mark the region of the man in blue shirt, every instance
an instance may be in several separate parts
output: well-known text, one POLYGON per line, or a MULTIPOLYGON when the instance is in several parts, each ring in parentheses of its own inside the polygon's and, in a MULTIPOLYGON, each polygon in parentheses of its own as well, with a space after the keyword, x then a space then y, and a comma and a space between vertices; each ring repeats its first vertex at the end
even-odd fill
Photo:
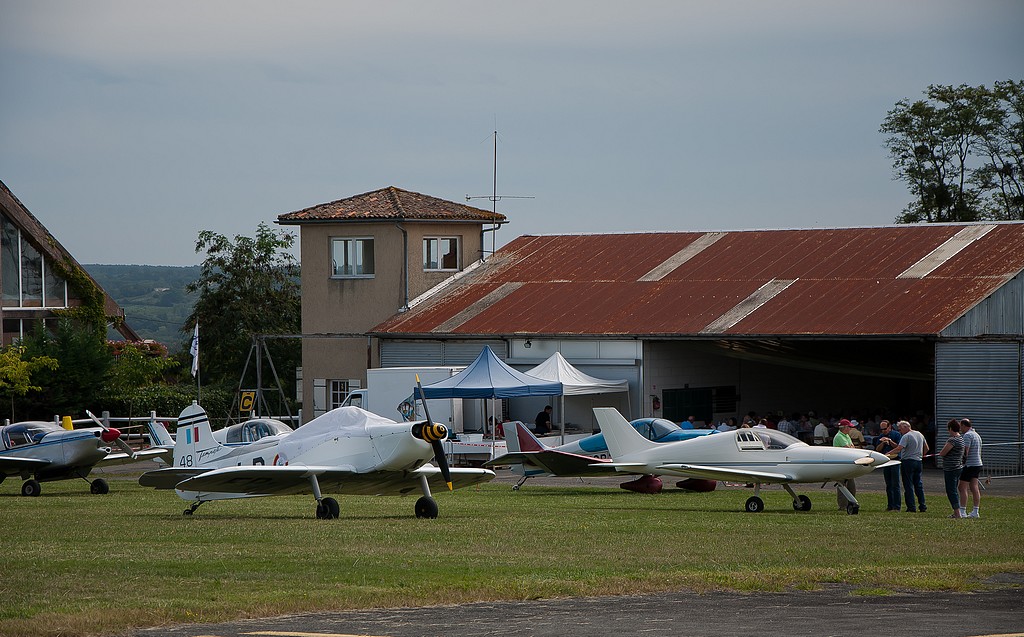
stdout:
MULTIPOLYGON (((900 511, 901 507, 900 464, 883 468, 883 475, 886 487, 887 501, 887 511, 900 511)), ((875 450, 886 455, 892 454, 899 444, 901 434, 893 428, 888 420, 883 420, 879 423, 880 431, 875 450)))
POLYGON ((925 498, 922 480, 923 458, 929 451, 929 447, 922 432, 912 429, 909 421, 901 420, 897 424, 901 437, 900 441, 895 450, 901 453, 901 473, 907 512, 926 512, 925 498))

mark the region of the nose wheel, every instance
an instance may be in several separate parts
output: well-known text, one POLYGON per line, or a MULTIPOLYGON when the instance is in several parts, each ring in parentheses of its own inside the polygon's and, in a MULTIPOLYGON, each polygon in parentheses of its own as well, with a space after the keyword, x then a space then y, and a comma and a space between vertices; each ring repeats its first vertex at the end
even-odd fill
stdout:
POLYGON ((756 496, 752 496, 747 499, 745 506, 745 511, 751 513, 759 513, 763 511, 764 507, 764 502, 760 497, 756 496))
POLYGON ((417 501, 415 505, 415 514, 417 518, 425 518, 434 519, 438 517, 438 506, 432 498, 427 496, 422 496, 417 501))

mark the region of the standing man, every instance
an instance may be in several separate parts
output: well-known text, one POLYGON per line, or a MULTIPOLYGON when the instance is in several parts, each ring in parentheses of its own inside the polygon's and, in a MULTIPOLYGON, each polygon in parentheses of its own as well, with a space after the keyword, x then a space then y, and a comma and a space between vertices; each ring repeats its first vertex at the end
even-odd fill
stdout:
POLYGON ((901 419, 897 424, 901 437, 895 450, 901 454, 901 473, 907 512, 927 512, 922 480, 923 456, 928 453, 929 448, 924 436, 921 432, 912 429, 909 422, 901 419))
POLYGON ((535 433, 538 437, 546 435, 551 432, 551 421, 552 407, 549 405, 539 412, 535 419, 535 433))
POLYGON ((981 456, 982 440, 980 436, 973 428, 969 418, 962 418, 960 422, 960 431, 964 443, 966 461, 958 483, 960 511, 960 516, 976 519, 980 517, 979 511, 981 498, 979 477, 983 465, 981 456), (967 493, 970 493, 973 505, 972 511, 967 515, 966 511, 967 493))
MULTIPOLYGON (((901 507, 900 465, 894 465, 883 468, 883 475, 886 487, 887 501, 887 511, 900 511, 901 507)), ((896 457, 895 451, 900 441, 900 433, 894 430, 888 420, 883 420, 879 423, 880 429, 880 435, 875 450, 892 458, 896 457)))
MULTIPOLYGON (((833 447, 839 447, 854 448, 850 433, 852 429, 852 423, 847 419, 841 419, 837 425, 838 430, 833 440, 833 447)), ((837 489, 837 500, 839 511, 846 511, 850 502, 842 492, 837 489)), ((849 478, 841 481, 851 495, 856 495, 856 487, 854 478, 849 478)))

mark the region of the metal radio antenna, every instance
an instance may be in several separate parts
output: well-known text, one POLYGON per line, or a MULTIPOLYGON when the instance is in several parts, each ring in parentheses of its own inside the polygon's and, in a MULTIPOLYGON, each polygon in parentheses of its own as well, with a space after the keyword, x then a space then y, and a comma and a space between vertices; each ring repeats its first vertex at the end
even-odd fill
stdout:
MULTIPOLYGON (((529 199, 536 198, 532 196, 519 196, 505 195, 499 196, 496 191, 497 169, 497 148, 498 130, 493 131, 493 159, 492 182, 492 194, 488 196, 474 196, 466 195, 466 202, 475 199, 487 199, 491 201, 492 205, 492 226, 491 231, 492 245, 491 254, 495 253, 495 236, 498 228, 496 208, 496 203, 504 198, 529 199)), ((486 261, 486 253, 481 245, 481 261, 486 261)))

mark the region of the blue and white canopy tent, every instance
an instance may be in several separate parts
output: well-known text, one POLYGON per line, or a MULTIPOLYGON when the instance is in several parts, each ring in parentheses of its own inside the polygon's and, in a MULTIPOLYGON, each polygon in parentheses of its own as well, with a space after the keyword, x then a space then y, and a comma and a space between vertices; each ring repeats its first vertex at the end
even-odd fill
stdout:
MULTIPOLYGON (((540 379, 512 368, 499 359, 488 346, 484 346, 477 358, 461 372, 447 379, 423 387, 423 394, 426 399, 443 398, 488 399, 511 398, 533 396, 560 395, 564 389, 561 382, 540 379)), ((492 414, 496 412, 492 406, 492 414)))

